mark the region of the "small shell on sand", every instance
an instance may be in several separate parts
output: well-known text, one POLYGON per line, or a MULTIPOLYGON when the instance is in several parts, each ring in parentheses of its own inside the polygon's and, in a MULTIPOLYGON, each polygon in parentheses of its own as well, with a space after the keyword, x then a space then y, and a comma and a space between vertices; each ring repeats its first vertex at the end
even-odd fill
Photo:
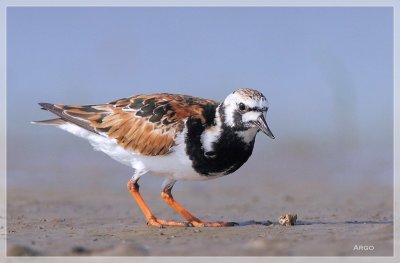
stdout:
POLYGON ((293 225, 296 223, 297 218, 297 214, 284 214, 286 215, 281 215, 279 218, 279 224, 284 226, 293 225))

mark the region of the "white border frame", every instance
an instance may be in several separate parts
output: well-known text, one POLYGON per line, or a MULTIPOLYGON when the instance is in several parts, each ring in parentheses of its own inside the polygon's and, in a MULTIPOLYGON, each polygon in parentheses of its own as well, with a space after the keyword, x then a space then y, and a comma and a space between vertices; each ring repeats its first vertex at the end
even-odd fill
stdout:
POLYGON ((175 262, 179 261, 186 262, 205 262, 211 260, 215 262, 265 262, 269 261, 280 262, 322 262, 400 262, 400 245, 399 241, 400 235, 399 214, 400 204, 398 200, 400 189, 400 180, 398 179, 400 168, 400 93, 397 79, 400 71, 396 72, 399 61, 399 53, 396 48, 396 44, 400 43, 400 30, 395 30, 400 27, 398 16, 400 5, 398 1, 394 0, 313 0, 221 0, 206 0, 202 1, 196 0, 191 1, 177 0, 130 0, 107 0, 68 0, 2 0, 0 4, 0 34, 2 41, 0 41, 0 57, 5 59, 0 60, 0 103, 1 111, 0 126, 0 145, 1 149, 0 158, 0 179, 0 219, 0 243, 0 261, 19 262, 68 262, 72 260, 76 262, 124 262, 128 260, 132 262, 175 262), (260 6, 273 7, 393 7, 394 16, 394 41, 393 45, 394 49, 393 81, 394 85, 394 143, 393 147, 394 155, 394 257, 388 257, 128 257, 43 257, 6 257, 6 175, 6 87, 6 54, 6 21, 7 7, 19 7, 98 7, 134 7, 144 6, 148 7, 167 6, 176 7, 180 6, 193 7, 207 7, 230 6, 244 7, 248 6, 255 7, 260 6))

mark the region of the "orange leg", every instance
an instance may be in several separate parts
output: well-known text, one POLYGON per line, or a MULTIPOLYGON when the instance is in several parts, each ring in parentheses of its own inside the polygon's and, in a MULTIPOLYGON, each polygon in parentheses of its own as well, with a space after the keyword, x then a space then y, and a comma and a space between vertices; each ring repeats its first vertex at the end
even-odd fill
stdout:
POLYGON ((172 196, 171 192, 174 182, 172 182, 164 187, 163 192, 162 190, 161 195, 162 199, 176 211, 186 219, 192 226, 197 227, 220 227, 233 226, 238 224, 234 222, 206 222, 202 221, 196 217, 194 216, 184 208, 181 204, 174 200, 173 196, 172 196))
POLYGON ((136 202, 143 213, 147 220, 147 224, 150 225, 159 227, 170 226, 189 226, 189 224, 184 222, 182 222, 170 221, 156 218, 142 197, 139 191, 139 186, 137 182, 139 180, 132 181, 130 179, 127 185, 129 191, 131 195, 136 202))

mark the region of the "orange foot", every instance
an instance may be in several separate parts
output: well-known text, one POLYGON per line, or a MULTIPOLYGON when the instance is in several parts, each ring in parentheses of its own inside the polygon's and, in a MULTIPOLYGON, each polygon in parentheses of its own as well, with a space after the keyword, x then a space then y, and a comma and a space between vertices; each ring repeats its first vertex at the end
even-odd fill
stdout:
POLYGON ((239 225, 238 223, 234 222, 211 222, 195 221, 191 221, 190 224, 195 227, 230 227, 234 226, 239 225))
POLYGON ((173 226, 184 227, 191 227, 192 225, 188 222, 183 222, 171 221, 162 219, 158 219, 154 217, 148 220, 147 225, 152 226, 158 227, 160 228, 173 226))

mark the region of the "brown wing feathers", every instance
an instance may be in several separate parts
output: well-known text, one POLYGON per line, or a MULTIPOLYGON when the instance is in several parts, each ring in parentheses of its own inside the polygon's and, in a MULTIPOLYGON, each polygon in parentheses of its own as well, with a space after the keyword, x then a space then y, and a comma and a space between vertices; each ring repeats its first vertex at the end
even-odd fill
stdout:
POLYGON ((70 122, 88 130, 95 133, 98 133, 94 128, 90 126, 88 121, 86 119, 82 118, 76 118, 76 116, 71 115, 68 111, 68 109, 72 110, 72 113, 76 108, 80 108, 83 106, 65 106, 60 104, 40 103, 39 104, 42 108, 43 109, 47 110, 59 116, 62 120, 70 122))
POLYGON ((168 153, 171 147, 175 145, 175 139, 177 135, 183 128, 183 120, 191 116, 199 117, 204 123, 204 118, 202 114, 203 108, 198 105, 204 104, 216 104, 216 102, 183 95, 161 94, 154 95, 144 95, 121 99, 112 102, 108 104, 98 105, 70 106, 58 104, 40 103, 43 108, 50 111, 59 116, 65 121, 70 122, 90 131, 98 134, 105 135, 111 138, 116 139, 117 143, 126 149, 138 152, 144 155, 160 155, 168 153))
POLYGON ((112 113, 102 119, 102 122, 93 124, 97 130, 105 130, 107 135, 111 138, 116 139, 119 144, 125 148, 128 149, 139 152, 145 155, 158 155, 167 153, 174 144, 175 134, 176 129, 179 125, 177 122, 172 124, 169 131, 161 128, 157 125, 148 121, 149 118, 141 118, 136 116, 136 112, 132 111, 125 111, 117 107, 112 113))

